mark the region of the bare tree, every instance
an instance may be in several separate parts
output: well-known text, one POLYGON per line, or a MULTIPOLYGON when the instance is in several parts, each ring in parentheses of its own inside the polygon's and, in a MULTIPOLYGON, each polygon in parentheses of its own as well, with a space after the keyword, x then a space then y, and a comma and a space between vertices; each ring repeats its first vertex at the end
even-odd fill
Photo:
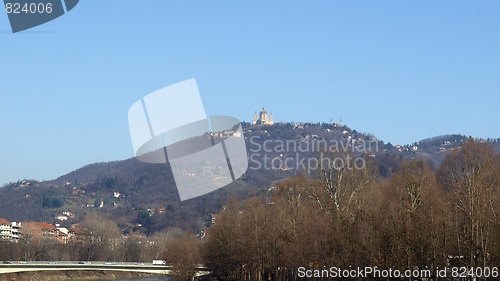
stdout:
POLYGON ((465 141, 461 149, 451 152, 443 162, 439 172, 439 177, 442 184, 451 194, 450 200, 455 219, 456 251, 454 255, 464 264, 471 267, 482 266, 488 266, 492 249, 491 247, 493 240, 498 238, 493 236, 494 227, 499 224, 497 215, 498 209, 496 200, 500 183, 500 171, 496 154, 491 144, 470 139, 465 141))
POLYGON ((401 254, 396 260, 405 262, 399 266, 406 268, 423 268, 428 267, 433 268, 444 264, 443 257, 445 253, 444 246, 447 227, 443 218, 446 214, 445 202, 443 197, 442 190, 438 187, 435 175, 426 162, 422 160, 413 160, 404 163, 400 170, 395 174, 386 190, 386 201, 384 205, 389 209, 394 220, 393 225, 395 230, 392 234, 399 234, 394 237, 401 254))
POLYGON ((164 258, 168 263, 173 265, 174 276, 174 280, 184 281, 188 281, 192 280, 196 272, 196 268, 199 263, 200 265, 201 258, 200 247, 201 249, 200 240, 195 238, 186 236, 186 237, 170 239, 168 243, 168 252, 166 252, 164 258))
POLYGON ((99 214, 92 214, 85 217, 85 219, 82 223, 82 227, 86 229, 88 233, 87 248, 87 260, 118 260, 124 258, 120 256, 122 243, 121 238, 121 232, 114 221, 110 220, 99 214))
POLYGON ((362 203, 359 199, 358 194, 361 189, 370 185, 376 178, 376 174, 372 166, 370 159, 366 159, 362 156, 354 157, 348 154, 339 154, 332 155, 331 160, 321 162, 320 178, 311 184, 309 191, 309 197, 316 201, 320 209, 326 212, 333 213, 346 213, 351 212, 353 207, 359 208, 362 203), (363 159, 363 166, 357 166, 353 164, 354 159, 363 159))

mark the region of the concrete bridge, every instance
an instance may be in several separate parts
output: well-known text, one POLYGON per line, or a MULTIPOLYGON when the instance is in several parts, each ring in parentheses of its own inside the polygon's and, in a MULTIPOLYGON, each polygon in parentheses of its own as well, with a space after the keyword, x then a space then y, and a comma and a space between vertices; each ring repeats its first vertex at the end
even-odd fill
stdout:
MULTIPOLYGON (((7 273, 21 272, 38 271, 55 271, 78 270, 93 270, 116 271, 138 272, 168 275, 174 275, 173 266, 169 265, 154 265, 151 263, 141 263, 119 262, 101 262, 97 261, 89 262, 61 261, 46 262, 0 262, 0 274, 7 273)), ((207 275, 211 273, 207 268, 202 265, 196 265, 196 272, 195 277, 207 275)))

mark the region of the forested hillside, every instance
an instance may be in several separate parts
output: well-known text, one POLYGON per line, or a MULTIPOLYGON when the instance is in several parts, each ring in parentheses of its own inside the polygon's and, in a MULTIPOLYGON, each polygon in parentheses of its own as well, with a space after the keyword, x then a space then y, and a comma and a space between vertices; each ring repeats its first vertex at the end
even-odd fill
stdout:
POLYGON ((206 195, 183 202, 179 200, 172 174, 168 165, 150 164, 140 162, 134 158, 120 161, 92 164, 50 181, 21 180, 7 185, 0 189, 0 196, 5 200, 0 206, 0 217, 4 217, 11 221, 40 221, 55 222, 55 216, 64 212, 70 212, 76 214, 63 223, 68 225, 81 222, 87 214, 99 213, 115 221, 124 233, 137 232, 149 234, 172 227, 178 227, 187 231, 198 232, 210 225, 210 217, 212 213, 218 213, 222 206, 226 205, 230 198, 243 199, 255 196, 269 196, 271 190, 281 180, 302 174, 310 178, 316 178, 320 176, 321 165, 313 168, 314 159, 333 158, 338 156, 361 157, 370 161, 375 173, 383 178, 391 178, 405 159, 422 159, 428 162, 431 168, 436 169, 447 153, 461 146, 466 137, 459 135, 449 135, 426 140, 410 145, 400 146, 382 142, 372 135, 358 132, 347 127, 336 124, 282 123, 271 126, 253 126, 244 122, 243 127, 249 155, 249 168, 243 177, 221 189, 206 195), (330 148, 335 146, 337 150, 330 148))

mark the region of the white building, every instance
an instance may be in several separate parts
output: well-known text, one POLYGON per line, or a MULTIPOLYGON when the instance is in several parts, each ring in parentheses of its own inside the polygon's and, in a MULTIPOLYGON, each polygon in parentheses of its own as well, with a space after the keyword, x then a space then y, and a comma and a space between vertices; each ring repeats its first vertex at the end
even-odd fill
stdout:
POLYGON ((0 240, 5 241, 11 241, 16 242, 19 240, 22 226, 20 222, 10 222, 5 219, 1 218, 0 219, 0 240))
POLYGON ((255 112, 252 124, 255 125, 273 125, 274 123, 272 113, 268 114, 264 107, 258 116, 256 112, 255 112))

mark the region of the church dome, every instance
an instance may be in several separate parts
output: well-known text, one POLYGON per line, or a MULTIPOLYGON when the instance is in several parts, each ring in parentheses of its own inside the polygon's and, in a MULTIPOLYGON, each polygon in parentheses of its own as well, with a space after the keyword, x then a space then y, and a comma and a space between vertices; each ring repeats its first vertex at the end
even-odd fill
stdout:
POLYGON ((268 114, 264 107, 263 107, 258 116, 255 112, 252 124, 255 125, 272 125, 274 124, 274 120, 273 119, 272 114, 268 114))

